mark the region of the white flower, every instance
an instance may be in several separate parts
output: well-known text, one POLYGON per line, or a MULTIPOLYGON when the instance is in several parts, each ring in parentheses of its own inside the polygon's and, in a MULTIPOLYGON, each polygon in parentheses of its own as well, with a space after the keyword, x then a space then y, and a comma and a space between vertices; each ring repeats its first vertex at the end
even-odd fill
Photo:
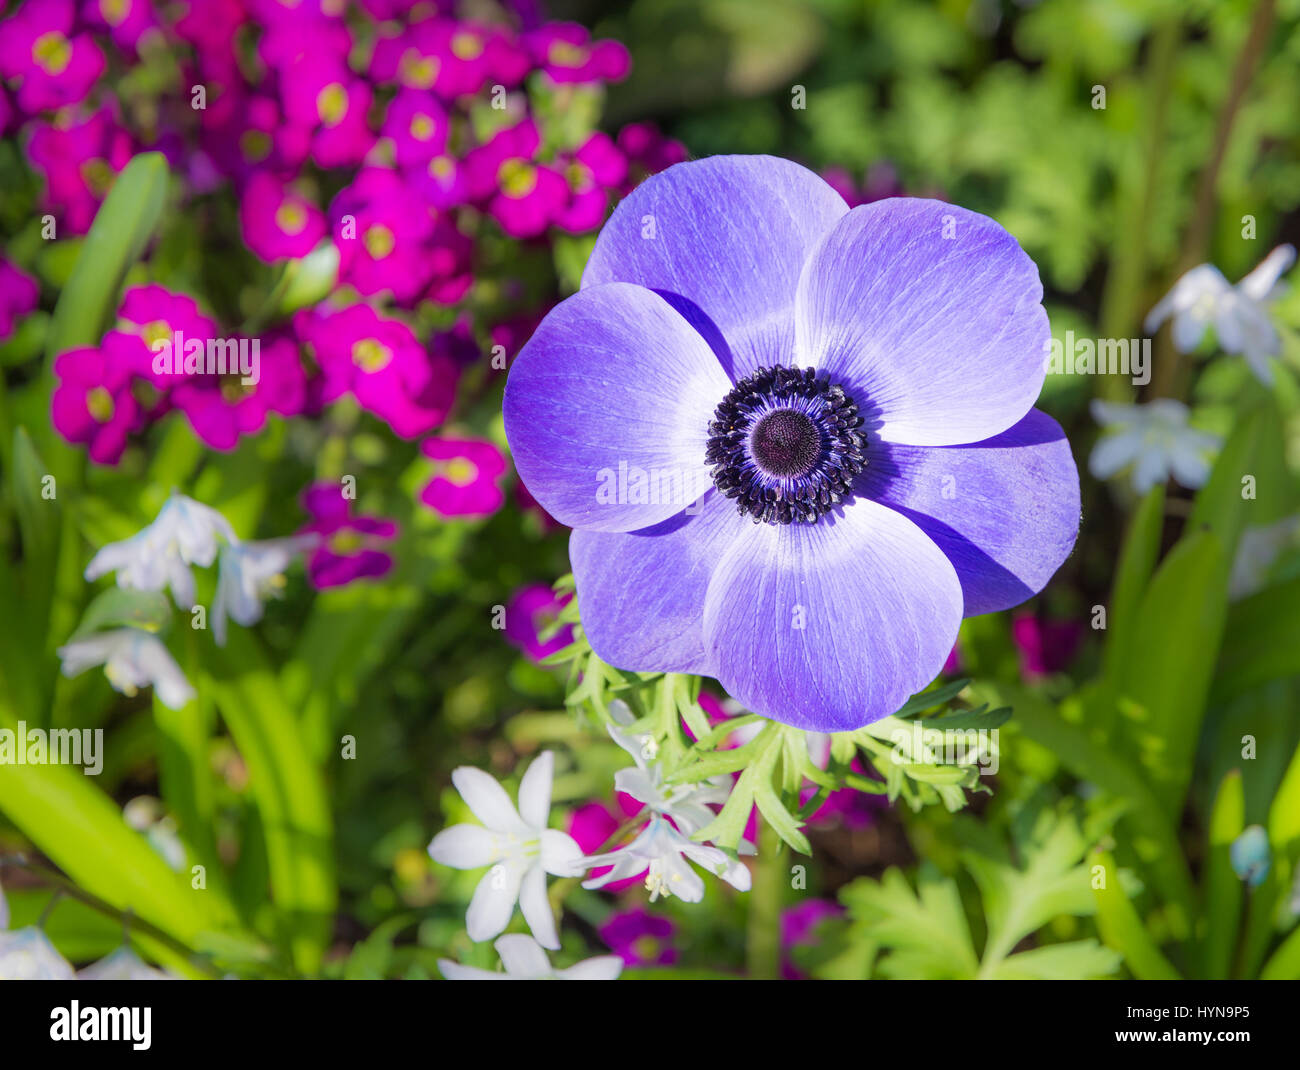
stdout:
POLYGON ((231 542, 220 548, 218 581, 213 608, 213 633, 218 646, 224 646, 226 641, 226 616, 247 628, 262 618, 264 599, 278 594, 283 585, 283 574, 297 555, 318 541, 314 534, 253 542, 231 542))
POLYGON ((548 750, 535 759, 520 781, 518 812, 499 783, 487 773, 468 766, 454 770, 452 780, 465 803, 485 827, 462 824, 441 831, 427 848, 434 861, 459 869, 492 867, 477 885, 467 913, 467 932, 473 941, 489 940, 505 930, 517 901, 527 923, 541 945, 553 949, 560 947, 555 921, 547 898, 546 875, 580 876, 581 848, 568 834, 548 828, 554 757, 548 750))
POLYGON ((195 692, 165 646, 155 635, 136 628, 127 627, 114 630, 94 633, 72 640, 57 650, 65 676, 75 676, 96 665, 103 664, 108 681, 116 690, 129 696, 134 695, 139 688, 152 685, 163 704, 173 709, 180 709, 195 697, 195 692))
POLYGON ((694 842, 686 837, 657 813, 639 835, 629 844, 617 850, 582 858, 584 868, 613 866, 607 874, 583 882, 584 889, 597 889, 613 881, 626 879, 648 870, 646 884, 652 902, 661 895, 676 896, 686 902, 700 902, 704 893, 704 881, 689 864, 688 859, 711 871, 740 891, 748 891, 751 885, 750 873, 743 863, 732 859, 719 848, 694 842))
POLYGON ((690 836, 713 821, 715 813, 708 808, 709 804, 724 804, 730 793, 730 780, 726 777, 719 777, 705 782, 664 787, 662 769, 649 761, 653 756, 652 737, 627 735, 612 726, 607 727, 612 740, 633 757, 636 766, 617 771, 615 778, 615 789, 629 795, 654 812, 671 818, 681 831, 690 836))
POLYGON ((102 959, 78 971, 77 978, 83 980, 162 980, 173 979, 168 973, 151 968, 128 947, 123 946, 102 959))
POLYGON ((624 963, 619 956, 611 955, 594 957, 564 969, 556 969, 552 967, 542 947, 530 936, 519 934, 502 936, 494 945, 505 969, 504 973, 466 966, 444 959, 437 960, 444 978, 451 980, 472 979, 496 980, 501 979, 551 979, 614 980, 620 975, 624 963))
POLYGON ((1251 595, 1265 586, 1269 571, 1283 551, 1300 541, 1300 513, 1261 527, 1248 528, 1241 536, 1229 580, 1229 599, 1235 601, 1251 595))
POLYGON ((1196 489, 1204 483, 1209 473, 1208 455, 1219 448, 1221 441, 1217 436, 1188 427, 1188 408, 1177 400, 1161 398, 1141 406, 1092 401, 1091 411, 1096 421, 1113 429, 1099 440, 1090 457, 1089 469, 1096 478, 1106 479, 1132 464, 1132 484, 1140 495, 1172 476, 1185 487, 1196 489))
POLYGON ((1153 333, 1166 318, 1173 317, 1172 334, 1175 347, 1182 352, 1189 352, 1198 346, 1210 324, 1215 327, 1219 344, 1225 352, 1243 355, 1255 375, 1266 385, 1270 385, 1274 376, 1268 360, 1280 352, 1280 337, 1269 316, 1268 305, 1275 295, 1279 278, 1295 261, 1296 249, 1288 244, 1277 247, 1249 274, 1232 287, 1217 268, 1209 264, 1202 264, 1183 275, 1168 293, 1148 314, 1144 326, 1147 333, 1153 333))
POLYGON ((13 932, 0 932, 0 980, 68 980, 74 978, 74 969, 55 948, 43 931, 33 925, 13 932))
POLYGON ((188 609, 193 608, 195 583, 189 566, 208 567, 215 561, 220 539, 232 544, 239 542, 228 521, 220 513, 185 496, 174 493, 162 507, 154 521, 126 540, 104 546, 92 559, 85 570, 85 580, 93 580, 111 571, 117 571, 117 582, 119 587, 156 591, 169 587, 178 606, 188 609))

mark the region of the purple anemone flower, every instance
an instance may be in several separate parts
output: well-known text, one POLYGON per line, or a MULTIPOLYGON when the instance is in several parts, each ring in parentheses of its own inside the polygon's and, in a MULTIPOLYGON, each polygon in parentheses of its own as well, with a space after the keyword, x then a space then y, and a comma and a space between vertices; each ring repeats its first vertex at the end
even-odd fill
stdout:
POLYGON ((520 476, 544 508, 573 531, 570 554, 583 625, 596 654, 619 669, 711 675, 753 712, 808 730, 847 731, 887 716, 940 673, 964 617, 1018 605, 1045 585, 1074 545, 1079 518, 1079 476, 1059 425, 1033 407, 1044 379, 1048 326, 1037 269, 1009 233, 989 218, 941 202, 897 197, 851 210, 824 180, 794 163, 770 157, 717 157, 675 166, 645 182, 616 208, 597 240, 578 291, 553 309, 512 364, 504 400, 505 429, 520 476))

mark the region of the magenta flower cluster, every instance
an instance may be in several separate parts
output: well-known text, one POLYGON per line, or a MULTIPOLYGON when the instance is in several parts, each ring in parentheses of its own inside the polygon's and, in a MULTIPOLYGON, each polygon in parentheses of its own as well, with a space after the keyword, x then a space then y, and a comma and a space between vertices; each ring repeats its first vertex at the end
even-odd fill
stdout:
MULTIPOLYGON (((418 499, 444 517, 487 516, 504 505, 508 463, 496 444, 464 434, 436 434, 452 416, 466 367, 500 349, 514 356, 550 303, 501 270, 503 240, 544 246, 553 236, 594 232, 637 181, 686 157, 682 147, 643 123, 607 135, 566 118, 630 69, 627 50, 618 42, 593 40, 581 25, 544 22, 530 3, 468 4, 396 0, 24 0, 0 22, 0 134, 14 136, 35 176, 39 209, 56 239, 86 234, 119 173, 139 151, 161 151, 171 165, 172 209, 193 221, 199 235, 229 243, 233 219, 250 271, 286 280, 312 269, 326 273, 325 287, 290 317, 273 309, 239 324, 185 291, 193 274, 130 286, 101 342, 57 355, 51 413, 55 429, 99 465, 113 465, 158 420, 184 419, 207 448, 228 452, 276 418, 317 418, 345 398, 403 440, 417 440, 433 471, 418 499), (155 358, 160 342, 205 346, 257 342, 261 364, 255 376, 187 365, 180 350, 161 372, 155 358)), ((310 529, 326 535, 308 571, 322 587, 388 571, 388 520, 352 516, 309 487, 302 495, 310 529)), ((0 262, 0 342, 40 303, 40 287, 29 266, 0 262)))

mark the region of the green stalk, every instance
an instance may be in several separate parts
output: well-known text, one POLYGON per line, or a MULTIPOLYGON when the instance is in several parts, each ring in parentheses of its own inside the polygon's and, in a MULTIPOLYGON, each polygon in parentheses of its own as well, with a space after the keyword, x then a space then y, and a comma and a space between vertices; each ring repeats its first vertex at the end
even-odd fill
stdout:
POLYGON ((760 821, 758 851, 753 871, 753 882, 749 897, 749 910, 746 939, 746 958, 748 973, 752 979, 777 979, 780 975, 781 942, 780 937, 780 920, 786 875, 787 847, 767 821, 760 821))

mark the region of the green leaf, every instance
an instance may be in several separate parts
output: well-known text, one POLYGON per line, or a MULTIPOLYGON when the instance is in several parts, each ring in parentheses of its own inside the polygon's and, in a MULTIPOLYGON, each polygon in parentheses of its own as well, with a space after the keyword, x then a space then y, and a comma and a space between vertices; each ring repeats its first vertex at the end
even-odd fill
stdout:
POLYGON ((1230 606, 1212 692, 1212 702, 1222 702, 1271 680, 1300 675, 1300 577, 1268 587, 1230 606))
POLYGON ((1208 834, 1208 857, 1205 876, 1205 915, 1206 929, 1201 948, 1201 976, 1210 979, 1225 979, 1229 977, 1232 953, 1237 943, 1243 900, 1242 882, 1232 867, 1230 853, 1232 844, 1241 834, 1245 826, 1245 794, 1240 770, 1232 770, 1222 780, 1211 812, 1208 834))
POLYGON ((1120 880, 1120 871, 1112 855, 1099 849, 1093 856, 1094 865, 1102 867, 1103 887, 1093 887, 1097 908, 1097 924, 1104 942, 1123 956, 1134 976, 1140 979, 1179 979, 1179 974, 1158 949, 1146 929, 1129 899, 1120 880))
POLYGON ((1212 531, 1198 531, 1182 538, 1159 568, 1139 606, 1128 644, 1116 655, 1115 696, 1130 754, 1134 754, 1170 820, 1181 808, 1188 783, 1226 615, 1228 563, 1221 540, 1212 531))
POLYGON ((251 793, 257 805, 264 831, 274 907, 297 969, 310 975, 319 967, 337 903, 333 856, 333 827, 323 782, 304 744, 297 719, 286 704, 277 679, 251 633, 237 628, 229 635, 227 648, 215 650, 210 659, 214 667, 208 682, 217 705, 248 768, 251 793))
POLYGON ((46 346, 47 364, 61 353, 77 347, 98 344, 118 305, 118 299, 127 271, 141 255, 154 232, 166 204, 168 173, 165 157, 156 151, 136 155, 116 178, 83 243, 71 278, 63 289, 57 302, 46 346))
POLYGON ((1141 599, 1149 581, 1159 554, 1165 496, 1165 486, 1159 485, 1151 490, 1142 500, 1130 523, 1117 565, 1110 599, 1107 622, 1107 636, 1104 655, 1107 672, 1112 674, 1118 666, 1121 652, 1126 651, 1141 599))

